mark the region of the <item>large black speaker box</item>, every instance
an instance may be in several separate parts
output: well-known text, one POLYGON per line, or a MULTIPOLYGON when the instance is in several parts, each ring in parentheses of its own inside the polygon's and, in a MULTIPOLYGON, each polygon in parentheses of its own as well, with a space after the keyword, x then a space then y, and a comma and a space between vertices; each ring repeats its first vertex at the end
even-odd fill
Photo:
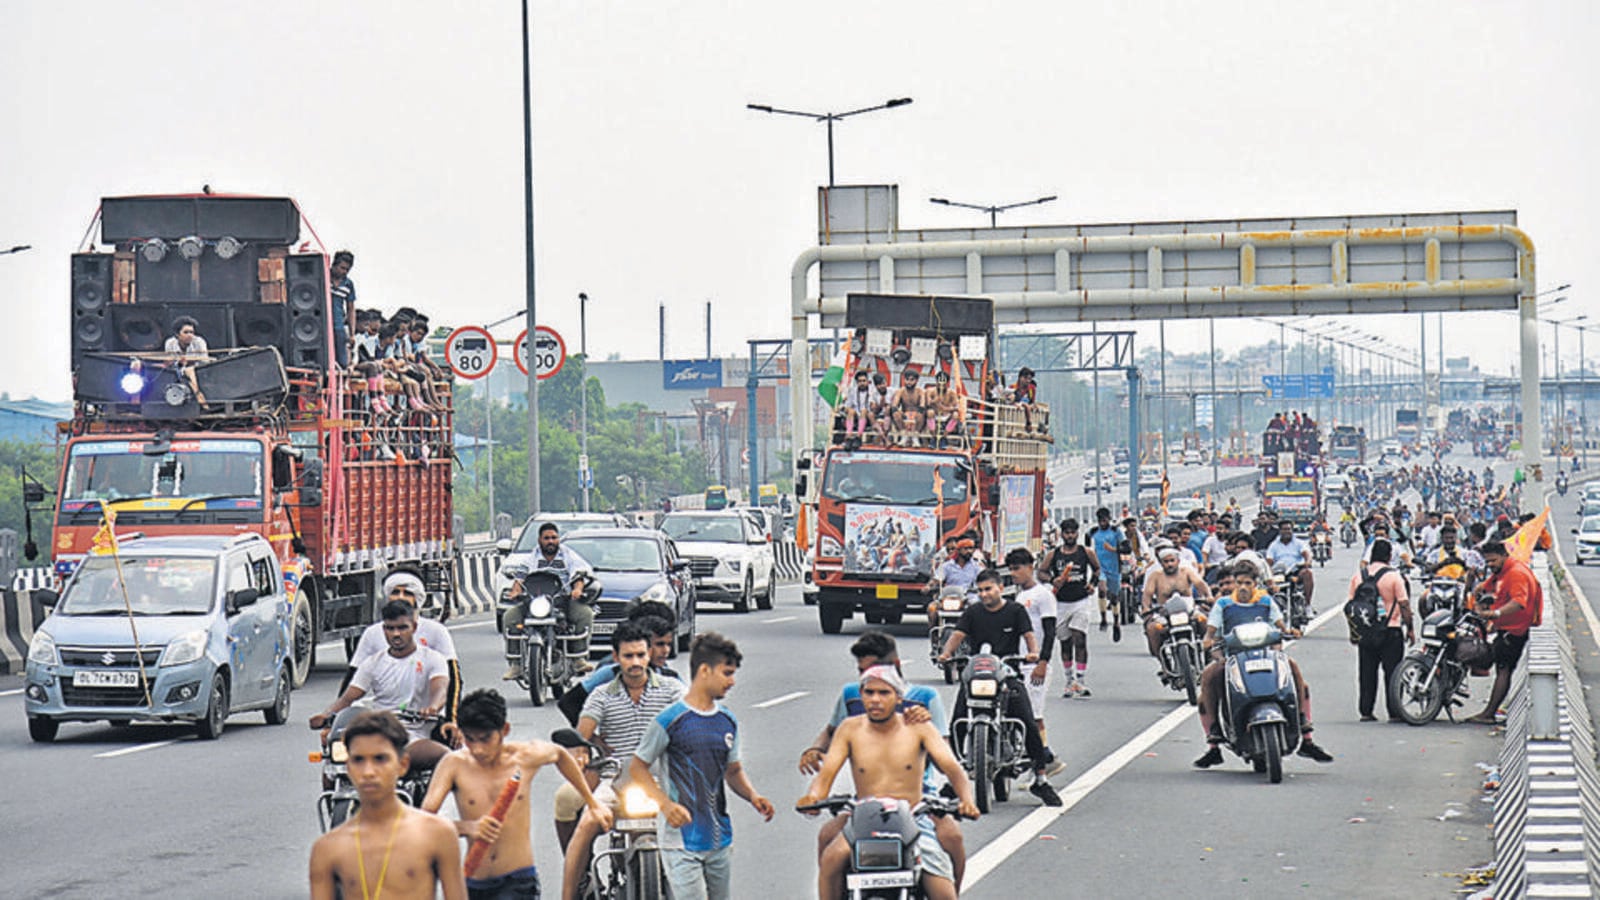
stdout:
POLYGON ((108 349, 106 312, 111 303, 112 281, 112 256, 108 254, 76 254, 72 256, 71 271, 72 309, 71 313, 72 359, 75 369, 81 360, 83 353, 108 349))
POLYGON ((147 197, 143 196, 103 198, 101 202, 102 241, 112 243, 160 238, 171 241, 193 234, 212 241, 226 235, 247 243, 293 244, 299 238, 299 214, 289 198, 205 196, 147 197))
POLYGON ((142 304, 118 304, 110 307, 112 339, 106 349, 150 353, 162 351, 167 339, 176 333, 175 320, 186 315, 195 320, 197 334, 205 340, 209 349, 218 350, 238 345, 233 324, 235 307, 225 303, 212 303, 142 304))
POLYGON ((264 347, 245 351, 194 368, 196 383, 207 403, 247 400, 287 393, 288 387, 279 352, 275 347, 264 347))
POLYGON ((286 261, 286 278, 289 339, 286 366, 304 368, 325 368, 328 362, 329 324, 326 319, 327 299, 325 260, 320 254, 290 255, 286 261))
POLYGON ((76 400, 104 403, 129 401, 129 395, 121 389, 121 377, 129 371, 127 359, 102 355, 91 352, 83 354, 76 365, 74 391, 76 400))
POLYGON ((286 309, 282 304, 236 305, 232 310, 234 347, 275 347, 286 350, 288 346, 288 337, 285 325, 286 309))

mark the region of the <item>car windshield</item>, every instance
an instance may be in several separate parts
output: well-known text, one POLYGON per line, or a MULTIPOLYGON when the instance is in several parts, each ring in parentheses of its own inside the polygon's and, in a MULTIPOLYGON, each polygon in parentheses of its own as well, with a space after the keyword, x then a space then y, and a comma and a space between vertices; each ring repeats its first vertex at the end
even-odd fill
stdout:
POLYGON ((1203 502, 1196 498, 1177 498, 1169 501, 1168 506, 1169 513, 1186 513, 1192 510, 1202 508, 1203 502))
POLYGON ((659 547, 656 541, 647 537, 624 537, 589 535, 581 534, 563 541, 564 546, 576 552, 597 571, 628 572, 659 572, 663 570, 659 547))
POLYGON ((138 616, 206 614, 212 606, 216 573, 216 563, 211 557, 144 557, 123 555, 120 568, 111 556, 89 556, 79 567, 58 605, 58 613, 69 615, 125 615, 130 610, 138 616))
POLYGON ((174 441, 166 454, 145 455, 143 441, 81 441, 70 448, 59 506, 64 514, 99 507, 101 501, 170 498, 226 498, 234 508, 262 508, 264 454, 260 442, 244 440, 216 440, 174 441))
POLYGON ((541 517, 528 524, 519 536, 513 552, 534 552, 538 547, 538 530, 545 522, 553 522, 563 536, 588 529, 619 527, 617 521, 609 515, 588 515, 578 514, 570 516, 559 516, 541 517))
POLYGON ((675 540, 686 542, 714 542, 743 543, 745 539, 742 514, 722 516, 670 515, 663 520, 662 531, 675 540))
POLYGON ((1583 519, 1580 528, 1580 533, 1591 533, 1600 532, 1600 515, 1592 515, 1583 519))
POLYGON ((863 502, 911 506, 933 506, 966 503, 968 487, 965 473, 955 465, 951 457, 909 453, 881 452, 833 453, 828 459, 823 494, 830 499, 845 502, 863 502))

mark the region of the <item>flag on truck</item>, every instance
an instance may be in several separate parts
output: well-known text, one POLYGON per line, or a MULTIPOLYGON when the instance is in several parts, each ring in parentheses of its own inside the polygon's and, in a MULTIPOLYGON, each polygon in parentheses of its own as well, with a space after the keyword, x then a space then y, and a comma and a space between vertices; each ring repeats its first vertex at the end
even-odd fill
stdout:
POLYGON ((829 366, 817 387, 817 392, 827 403, 831 408, 836 405, 847 359, 847 351, 842 344, 835 354, 829 366))
POLYGON ((102 517, 99 527, 93 536, 91 552, 97 555, 115 555, 118 549, 114 528, 116 519, 116 511, 102 503, 102 517))

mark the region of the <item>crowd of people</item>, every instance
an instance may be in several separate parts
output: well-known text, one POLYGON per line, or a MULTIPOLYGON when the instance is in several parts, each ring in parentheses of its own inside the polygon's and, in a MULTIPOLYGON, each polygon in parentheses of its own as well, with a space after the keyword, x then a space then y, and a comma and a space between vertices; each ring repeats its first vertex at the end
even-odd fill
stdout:
MULTIPOLYGON (((901 371, 899 388, 891 389, 887 375, 863 364, 848 370, 838 400, 833 442, 853 449, 863 446, 965 446, 975 408, 962 382, 940 367, 935 370, 931 384, 924 384, 924 372, 916 366, 908 366, 901 371)), ((1024 432, 1048 440, 1048 410, 1039 404, 1034 372, 1024 366, 1013 385, 1007 387, 999 370, 988 370, 983 399, 989 404, 1004 403, 1021 405, 1025 414, 1024 432)))
POLYGON ((1309 413, 1294 411, 1286 413, 1280 411, 1274 414, 1265 428, 1263 452, 1269 455, 1288 452, 1303 456, 1312 457, 1320 453, 1320 436, 1318 424, 1309 413))

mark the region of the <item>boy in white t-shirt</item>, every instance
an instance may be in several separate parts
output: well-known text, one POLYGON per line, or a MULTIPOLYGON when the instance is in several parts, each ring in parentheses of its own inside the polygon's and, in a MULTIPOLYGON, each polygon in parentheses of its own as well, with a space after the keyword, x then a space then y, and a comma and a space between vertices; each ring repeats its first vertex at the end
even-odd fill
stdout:
POLYGON ((1008 552, 1004 560, 1019 591, 1014 600, 1027 611, 1040 651, 1039 661, 1029 670, 1024 672, 1027 692, 1034 711, 1041 739, 1047 741, 1043 710, 1049 687, 1058 608, 1054 591, 1051 585, 1039 582, 1034 571, 1035 559, 1029 550, 1019 547, 1008 552))

